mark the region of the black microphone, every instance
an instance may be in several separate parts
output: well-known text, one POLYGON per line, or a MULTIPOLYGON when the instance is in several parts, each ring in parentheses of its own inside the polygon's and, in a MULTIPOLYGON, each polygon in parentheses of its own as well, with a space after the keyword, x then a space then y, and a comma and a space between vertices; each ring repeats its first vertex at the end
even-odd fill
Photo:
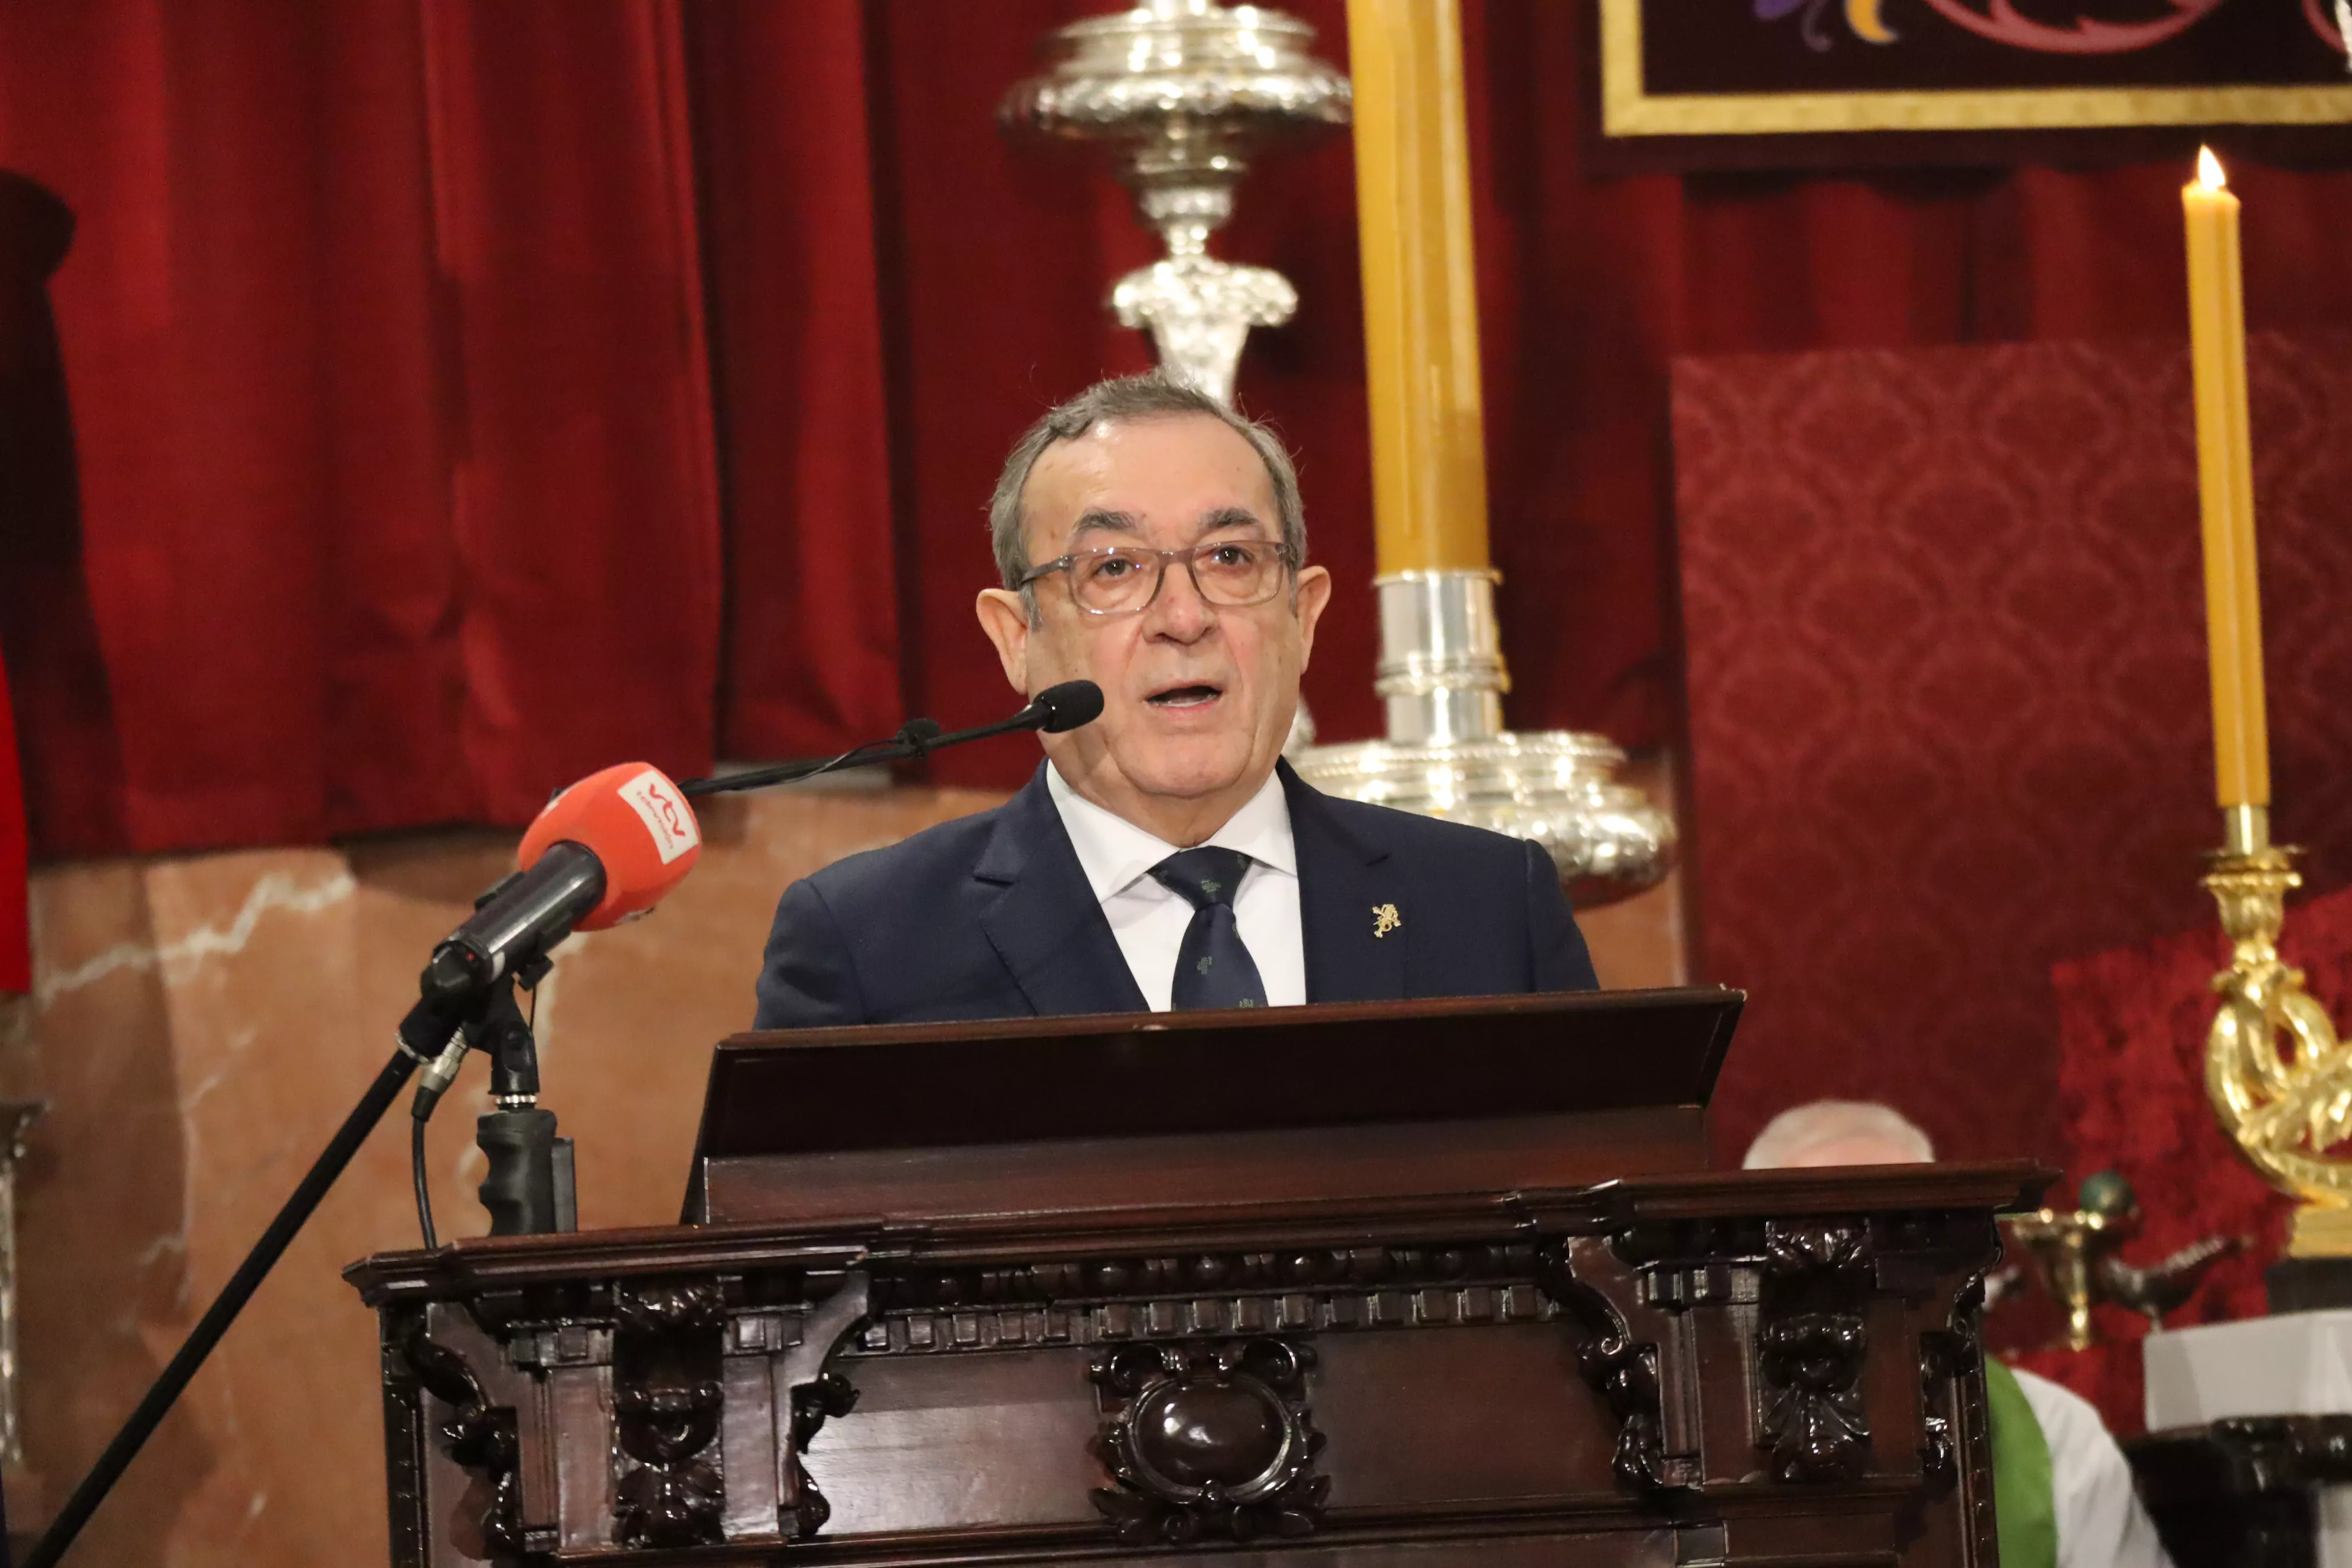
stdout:
POLYGON ((436 947, 422 976, 421 990, 426 1002, 449 1002, 482 990, 509 972, 530 967, 603 900, 606 886, 606 871, 596 853, 580 843, 562 840, 551 846, 528 870, 517 871, 492 887, 478 901, 476 911, 436 947))
POLYGON ((864 745, 829 759, 782 763, 731 774, 686 781, 678 789, 688 797, 751 790, 810 778, 845 767, 918 758, 947 747, 1025 730, 1061 734, 1092 721, 1102 713, 1106 700, 1097 683, 1080 679, 1057 684, 1039 693, 1019 712, 1003 721, 959 731, 944 731, 935 720, 912 719, 891 739, 864 745))
POLYGON ((1084 726, 1099 717, 1105 707, 1105 697, 1097 682, 1082 679, 1060 683, 1037 695, 1025 713, 1042 707, 1047 714, 1038 727, 1047 733, 1060 733, 1084 726))

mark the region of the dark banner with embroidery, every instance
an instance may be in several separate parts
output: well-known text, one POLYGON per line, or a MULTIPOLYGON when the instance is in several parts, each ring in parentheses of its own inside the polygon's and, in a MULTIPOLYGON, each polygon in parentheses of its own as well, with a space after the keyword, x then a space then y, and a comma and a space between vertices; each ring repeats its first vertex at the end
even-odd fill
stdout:
POLYGON ((2183 129, 2244 128, 2239 136, 2318 158, 2352 153, 2352 90, 2336 0, 1590 0, 1597 21, 1594 132, 1605 156, 1657 165, 1980 161, 2026 155, 2028 140, 2152 143, 2183 129))

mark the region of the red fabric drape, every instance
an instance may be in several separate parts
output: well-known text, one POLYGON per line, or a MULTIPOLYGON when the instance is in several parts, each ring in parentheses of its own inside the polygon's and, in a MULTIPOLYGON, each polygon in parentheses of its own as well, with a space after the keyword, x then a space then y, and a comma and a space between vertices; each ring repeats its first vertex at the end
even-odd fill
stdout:
POLYGON ((67 774, 111 779, 111 731, 102 669, 88 642, 89 618, 81 586, 70 430, 47 282, 71 241, 71 218, 60 203, 29 181, 0 173, 0 994, 30 990, 30 948, 26 879, 29 845, 28 807, 70 805, 49 795, 33 801, 23 787, 15 705, 5 677, 12 663, 48 672, 32 696, 47 705, 61 755, 81 765, 67 774))
MULTIPOLYGON (((526 817, 553 784, 620 755, 694 769, 710 756, 719 543, 682 52, 669 7, 376 4, 16 7, 0 19, 0 163, 61 196, 81 220, 75 253, 53 282, 79 463, 80 534, 121 759, 118 834, 65 810, 40 817, 45 849, 157 848, 286 839, 462 817, 526 817)), ((45 700, 54 669, 12 660, 36 801, 82 797, 109 781, 76 773, 75 715, 45 700)))
POLYGON ((0 664, 0 995, 31 990, 29 922, 26 887, 28 845, 25 819, 20 805, 22 796, 13 711, 5 682, 5 664, 0 664))
MULTIPOLYGON (((694 770, 712 756, 823 752, 927 710, 953 724, 999 712, 1008 698, 970 613, 990 570, 981 509, 1004 447, 1038 409, 1149 352, 1100 310, 1108 280, 1151 252, 1100 166, 1005 144, 992 110, 1045 29, 1104 5, 1077 0, 509 3, 231 0, 202 9, 100 0, 0 12, 0 162, 77 210, 83 233, 53 282, 79 468, 78 530, 90 609, 10 592, 4 615, 37 848, 47 853, 286 839, 452 818, 519 819, 560 782, 623 755, 694 770)), ((1466 4, 1495 539, 1518 726, 1601 728, 1635 744, 1669 740, 1677 720, 1666 518, 1665 365, 1675 353, 2181 332, 2176 168, 1592 181, 1582 171, 1572 6, 1466 4)), ((1241 390, 1299 449, 1315 550, 1341 584, 1307 691, 1331 738, 1374 731, 1369 488, 1349 149, 1338 138, 1263 162, 1220 248, 1291 275, 1304 301, 1292 325, 1255 336, 1241 390)), ((2243 167, 2250 307, 2258 328, 2346 324, 2347 176, 2243 167)), ((1034 753, 1008 742, 941 758, 942 778, 1008 784, 1034 753)), ((1346 61, 1342 0, 1292 0, 1332 59, 1346 61)))
POLYGON ((720 751, 730 757, 768 757, 825 752, 895 729, 900 717, 898 576, 891 525, 890 437, 874 195, 866 153, 872 120, 862 15, 856 7, 722 0, 687 10, 702 174, 701 217, 712 296, 715 393, 727 501, 725 661, 719 718, 720 751))

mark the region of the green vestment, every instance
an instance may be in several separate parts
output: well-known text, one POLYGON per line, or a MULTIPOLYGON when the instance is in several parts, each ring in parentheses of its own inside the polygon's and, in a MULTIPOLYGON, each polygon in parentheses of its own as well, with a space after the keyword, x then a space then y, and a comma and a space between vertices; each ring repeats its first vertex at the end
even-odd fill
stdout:
POLYGON ((2052 1462, 2046 1436, 2015 1375, 2008 1367, 1989 1356, 1984 1361, 2000 1568, 2056 1568, 2058 1542, 2052 1462))

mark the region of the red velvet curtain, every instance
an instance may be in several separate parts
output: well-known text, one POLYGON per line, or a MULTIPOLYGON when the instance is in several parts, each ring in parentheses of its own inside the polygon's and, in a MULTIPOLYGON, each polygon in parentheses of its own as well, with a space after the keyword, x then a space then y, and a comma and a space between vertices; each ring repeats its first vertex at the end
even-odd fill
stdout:
POLYGON ((55 678, 31 685, 26 696, 50 705, 48 730, 68 751, 77 738, 98 748, 75 772, 101 775, 110 738, 102 680, 92 682, 97 661, 74 643, 90 629, 76 544, 72 448, 55 331, 47 305, 47 281, 71 238, 71 216, 59 202, 31 182, 0 172, 0 995, 30 988, 29 916, 24 893, 29 847, 15 698, 4 678, 9 666, 43 668, 55 678))
POLYGON ((79 232, 52 282, 79 500, 11 525, 15 555, 82 561, 93 635, 11 620, 29 812, 47 853, 261 842, 445 820, 526 818, 562 779, 627 754, 695 766, 710 754, 720 562, 684 54, 672 9, 650 4, 487 5, 355 3, 15 6, 0 16, 0 161, 75 210, 79 232), (61 690, 107 695, 101 732, 61 690))
MULTIPOLYGON (((821 752, 928 711, 952 724, 1001 711, 1008 697, 970 616, 990 569, 982 506, 1003 449, 1034 414, 1099 374, 1144 365, 1146 345, 1102 313, 1108 282, 1151 249, 1095 165, 1006 145, 992 112, 1045 29, 1103 6, 1085 0, 793 0, 298 3, 94 1, 0 11, 0 163, 72 207, 81 231, 47 288, 62 343, 65 471, 33 522, 0 521, 0 574, 56 587, 0 596, 37 853, 270 841, 455 819, 519 821, 561 782, 622 756, 694 772, 719 755, 821 752)), ((1592 181, 1581 171, 1572 6, 1466 3, 1496 547, 1517 725, 1601 728, 1638 745, 1669 740, 1676 724, 1664 378, 1675 353, 2181 332, 2176 168, 1592 181)), ((1374 731, 1368 470, 1349 153, 1342 137, 1258 168, 1221 249, 1295 279, 1300 316, 1251 347, 1241 394, 1299 449, 1315 551, 1342 584, 1307 689, 1327 736, 1374 731)), ((2347 176, 2240 167, 2255 325, 2347 324, 2347 176)), ((942 778, 1009 783, 1032 753, 1008 742, 941 759, 942 778)), ((1291 0, 1336 61, 1346 57, 1342 0, 1291 0)))
POLYGON ((28 991, 31 987, 29 912, 24 894, 27 871, 28 845, 23 815, 17 805, 22 796, 14 715, 4 679, 0 680, 0 995, 28 991))

